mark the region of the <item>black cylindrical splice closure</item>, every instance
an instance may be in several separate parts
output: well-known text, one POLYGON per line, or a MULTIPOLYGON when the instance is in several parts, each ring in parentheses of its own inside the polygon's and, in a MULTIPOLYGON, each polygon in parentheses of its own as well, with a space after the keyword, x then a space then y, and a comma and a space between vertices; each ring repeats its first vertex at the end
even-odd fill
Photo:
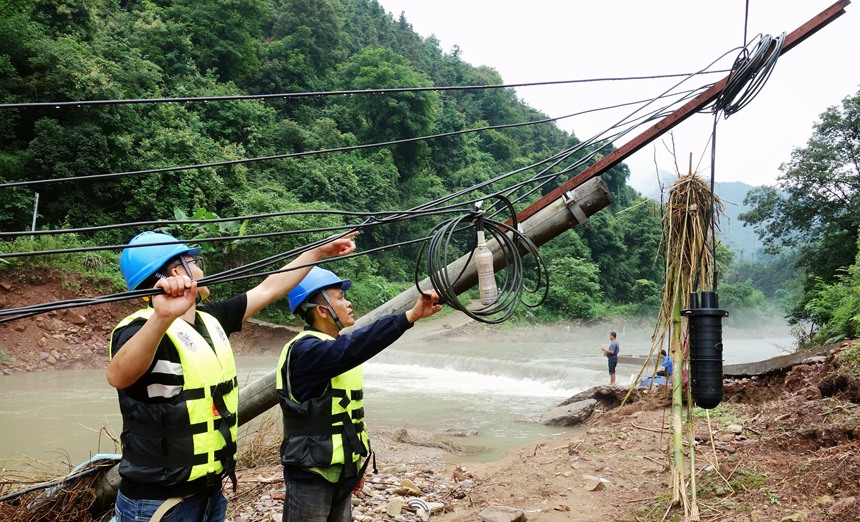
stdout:
POLYGON ((723 397, 723 381, 722 377, 723 351, 721 319, 728 316, 728 311, 719 309, 717 293, 712 291, 702 291, 701 296, 701 307, 698 293, 690 293, 690 309, 681 312, 688 317, 689 331, 691 395, 695 403, 701 408, 712 409, 720 403, 723 397))

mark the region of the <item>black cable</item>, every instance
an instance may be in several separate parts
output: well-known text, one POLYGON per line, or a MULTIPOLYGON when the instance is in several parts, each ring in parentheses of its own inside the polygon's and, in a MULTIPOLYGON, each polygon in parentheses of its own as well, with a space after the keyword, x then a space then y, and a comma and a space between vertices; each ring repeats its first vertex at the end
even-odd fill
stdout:
MULTIPOLYGON (((710 228, 711 237, 712 257, 714 265, 712 272, 712 291, 717 292, 718 272, 716 264, 716 229, 715 174, 717 125, 720 112, 726 118, 748 105, 759 93, 772 73, 779 57, 785 40, 784 31, 780 36, 760 35, 756 36, 755 48, 750 52, 750 43, 744 46, 736 58, 726 85, 712 104, 703 109, 714 113, 714 119, 711 136, 711 167, 710 186, 711 196, 710 205, 706 218, 705 230, 710 228)), ((696 262, 698 266, 693 283, 693 292, 697 292, 706 242, 703 242, 696 262)), ((748 1, 744 25, 744 36, 746 39, 746 26, 748 18, 748 1)))
MULTIPOLYGON (((277 216, 327 214, 347 216, 368 215, 364 213, 339 211, 291 211, 284 212, 225 218, 193 220, 158 221, 61 230, 0 232, 0 237, 10 237, 40 234, 77 233, 94 230, 100 230, 142 225, 162 225, 184 223, 206 223, 227 222, 277 216)), ((569 171, 570 167, 545 178, 541 178, 542 175, 574 153, 587 147, 597 137, 594 137, 542 161, 504 174, 500 176, 416 208, 422 214, 426 214, 428 208, 441 201, 448 200, 468 192, 472 192, 528 169, 535 168, 545 162, 553 161, 548 167, 523 183, 514 185, 504 192, 513 192, 537 179, 547 179, 544 184, 569 171)), ((109 245, 105 246, 21 252, 0 253, 0 259, 4 258, 114 250, 128 249, 130 245, 109 245)), ((198 243, 216 242, 240 239, 253 239, 307 233, 312 232, 341 230, 349 227, 330 227, 310 230, 300 230, 263 233, 238 236, 224 236, 196 239, 198 243)), ((403 216, 415 211, 374 212, 369 219, 384 221, 380 216, 403 216)), ((588 156, 576 163, 574 167, 581 165, 595 155, 598 151, 594 151, 588 156)), ((521 199, 544 186, 540 185, 518 198, 521 199)), ((677 95, 691 96, 696 90, 672 94, 677 95)), ((615 108, 648 101, 644 100, 639 102, 626 103, 613 106, 615 108)), ((660 97, 670 97, 666 91, 660 97)), ((448 213, 450 207, 439 211, 448 213)), ((606 141, 599 151, 611 142, 606 141)), ((167 243, 159 243, 146 246, 156 246, 167 243)))
MULTIPOLYGON (((600 144, 587 155, 574 163, 556 172, 548 172, 552 167, 557 166, 558 162, 546 168, 527 181, 543 181, 524 193, 514 200, 515 205, 560 176, 578 169, 589 163, 598 153, 611 145, 614 141, 639 127, 664 115, 674 106, 694 96, 707 87, 703 87, 695 90, 678 93, 684 95, 681 99, 673 103, 654 110, 649 113, 632 120, 625 121, 632 117, 635 112, 629 115, 605 131, 595 135, 575 147, 576 151, 582 150, 595 144, 600 144), (607 131, 617 128, 623 124, 630 125, 625 129, 614 134, 604 135, 607 131)), ((506 193, 507 195, 520 187, 516 187, 506 193)), ((666 92, 657 98, 667 97, 666 92)))
MULTIPOLYGON (((282 268, 274 270, 254 272, 261 267, 270 265, 312 249, 354 230, 416 218, 441 214, 437 211, 410 211, 398 213, 394 218, 382 220, 371 220, 359 225, 347 225, 339 227, 332 227, 328 229, 348 230, 338 235, 321 239, 298 248, 200 279, 197 284, 204 286, 261 277, 305 267, 307 264, 289 269, 282 268)), ((66 300, 14 308, 0 309, 0 323, 23 318, 59 309, 97 305, 137 298, 151 297, 164 292, 158 288, 134 290, 100 297, 66 300)), ((364 255, 391 248, 395 248, 426 241, 429 237, 424 237, 387 245, 336 258, 341 260, 360 255, 364 255)), ((314 264, 322 264, 333 261, 333 259, 324 259, 314 264)), ((450 213, 454 209, 445 209, 444 213, 450 213)), ((293 232, 279 232, 278 234, 285 235, 293 232)), ((155 246, 155 242, 145 246, 155 246)), ((160 245, 174 243, 156 243, 160 245)))
MULTIPOLYGON (((242 221, 253 221, 265 218, 306 215, 331 215, 357 217, 369 216, 367 212, 360 212, 333 210, 306 210, 304 211, 287 211, 237 216, 233 217, 173 220, 159 220, 123 223, 118 223, 107 225, 75 228, 8 232, 0 232, 0 238, 9 237, 16 237, 34 235, 77 234, 118 229, 133 228, 160 228, 172 225, 203 224, 220 223, 242 221)), ((374 213, 374 215, 395 213, 395 211, 374 213)))
POLYGON ((760 35, 756 37, 755 48, 750 52, 750 44, 744 47, 735 60, 727 83, 714 102, 702 110, 709 112, 722 113, 726 118, 742 109, 756 97, 773 72, 785 41, 784 31, 780 36, 760 35))
POLYGON ((542 303, 548 293, 549 277, 537 246, 526 236, 519 231, 514 209, 510 201, 503 196, 493 195, 511 214, 512 225, 484 218, 481 212, 473 212, 440 224, 435 229, 430 240, 423 244, 416 260, 415 285, 419 292, 423 292, 419 284, 419 275, 422 257, 426 246, 428 276, 434 289, 440 297, 442 303, 459 310, 477 321, 494 324, 502 322, 511 317, 520 303, 533 307, 542 303), (461 300, 455 287, 469 268, 477 242, 476 233, 479 227, 489 234, 488 243, 494 241, 502 255, 504 268, 498 298, 492 303, 473 308, 461 300), (528 290, 524 283, 524 269, 519 246, 535 257, 537 269, 536 287, 528 290), (536 304, 523 301, 523 292, 538 293, 543 289, 543 293, 536 304), (457 245, 456 236, 467 235, 466 243, 467 255, 457 245), (462 265, 458 267, 454 259, 462 259, 462 265), (449 268, 458 272, 449 273, 449 268))
MULTIPOLYGON (((516 225, 512 228, 504 224, 486 220, 486 230, 490 232, 491 238, 496 240, 505 253, 505 267, 511 267, 511 277, 506 276, 500 297, 496 302, 478 311, 485 322, 500 322, 510 317, 517 304, 522 301, 522 263, 515 245, 505 232, 510 233, 512 237, 517 237, 529 252, 533 253, 538 261, 538 284, 533 292, 537 292, 542 285, 545 292, 537 304, 526 306, 536 306, 542 302, 548 291, 548 276, 534 244, 517 230, 515 213, 509 200, 501 195, 497 194, 490 196, 503 199, 516 225), (545 280, 545 285, 539 284, 545 280)), ((75 300, 58 303, 0 311, 0 317, 18 314, 13 317, 0 320, 0 322, 32 315, 61 307, 84 306, 161 293, 159 290, 151 289, 118 294, 94 299, 75 300)), ((201 285, 267 275, 267 273, 256 273, 248 275, 236 276, 232 274, 250 271, 263 264, 271 263, 274 258, 288 257, 292 252, 254 263, 252 267, 245 267, 200 280, 201 285)), ((562 154, 557 154, 534 165, 539 165, 550 160, 562 160, 572 154, 577 148, 572 148, 562 154)), ((448 236, 455 230, 462 219, 450 221, 454 224, 453 228, 444 226, 436 231, 448 229, 448 236)), ((443 259, 448 256, 437 257, 438 243, 434 238, 432 250, 434 259, 443 259)), ((396 212, 397 219, 407 216, 409 212, 396 212)), ((446 287, 443 280, 438 281, 440 291, 446 287)), ((453 195, 443 198, 439 198, 437 202, 449 200, 453 195)), ((426 209, 430 205, 426 204, 415 208, 426 209)), ((480 185, 484 186, 497 180, 491 180, 480 185)), ((430 273, 435 275, 439 271, 430 269, 430 273)), ((276 270, 268 273, 278 273, 284 270, 276 270)), ((305 249, 313 248, 316 244, 305 247, 305 249)), ((425 241, 421 239, 410 242, 425 241)))
MULTIPOLYGON (((691 90, 670 94, 675 89, 695 75, 690 76, 682 80, 665 90, 659 95, 653 98, 646 104, 624 117, 606 130, 593 136, 581 144, 580 150, 593 143, 604 142, 600 147, 581 160, 556 173, 545 175, 552 166, 535 176, 543 176, 543 183, 533 188, 515 200, 515 204, 543 187, 559 176, 578 168, 586 163, 600 150, 612 144, 613 141, 627 134, 642 125, 663 116, 674 106, 688 99, 692 98, 700 91, 707 89, 710 85, 691 90), (639 111, 658 100, 680 94, 684 95, 680 100, 666 105, 638 118, 633 118, 639 111), (623 125, 629 125, 626 129, 620 132, 604 137, 605 132, 621 127, 623 125)), ((732 51, 730 50, 716 58, 699 72, 703 72, 721 60, 732 51)))
POLYGON ((228 166, 274 160, 295 158, 340 152, 346 152, 436 139, 471 133, 549 123, 602 110, 607 110, 645 102, 650 100, 635 101, 595 109, 591 109, 557 117, 516 123, 493 125, 411 138, 381 142, 283 154, 251 158, 245 158, 200 164, 120 172, 57 178, 0 183, 0 189, 24 186, 37 186, 62 182, 72 182, 110 179, 129 176, 179 172, 187 170, 228 166))
MULTIPOLYGON (((573 80, 566 80, 490 85, 410 87, 328 91, 300 92, 267 94, 197 97, 120 99, 38 102, 0 103, 0 109, 13 109, 47 107, 61 108, 66 107, 73 107, 78 108, 91 105, 148 104, 163 103, 178 103, 231 101, 298 98, 305 97, 320 97, 340 95, 387 94, 414 92, 441 91, 480 90, 554 85, 616 81, 646 80, 688 76, 690 73, 677 73, 673 74, 624 77, 609 77, 573 80)), ((709 71, 699 74, 714 74, 726 71, 709 71)))
MULTIPOLYGON (((45 179, 39 180, 10 182, 0 184, 0 188, 4 188, 24 186, 35 186, 61 182, 72 182, 108 179, 128 176, 139 175, 178 172, 188 170, 228 166, 259 162, 302 157, 339 152, 346 152, 416 142, 474 132, 478 132, 495 128, 504 128, 531 125, 532 121, 523 123, 508 124, 477 129, 468 129, 433 135, 381 142, 340 147, 251 158, 244 158, 199 164, 112 173, 45 179)), ((547 121, 554 121, 561 118, 555 118, 547 121)))
MULTIPOLYGON (((0 254, 0 258, 25 257, 101 251, 132 249, 153 246, 161 246, 173 244, 173 242, 156 242, 138 245, 121 244, 34 251, 6 252, 0 254)), ((320 232, 334 232, 342 230, 356 228, 355 224, 334 226, 308 229, 303 229, 228 236, 219 236, 193 239, 194 243, 208 243, 277 237, 320 232)), ((455 207, 448 207, 436 210, 383 212, 374 214, 367 219, 367 225, 358 225, 358 228, 372 224, 390 223, 410 217, 422 217, 459 212, 455 207), (392 218, 378 218, 382 214, 391 214, 392 218)), ((332 210, 331 214, 336 215, 348 214, 332 210)), ((306 214, 326 213, 324 211, 311 211, 306 214)), ((301 215, 307 212, 295 211, 292 215, 301 215)), ((367 216, 367 213, 353 213, 359 216, 367 216)), ((27 235, 19 233, 13 233, 17 235, 27 235)))
MULTIPOLYGON (((118 224, 95 227, 34 231, 0 232, 0 237, 15 237, 29 235, 42 235, 68 233, 77 233, 120 228, 176 224, 229 222, 290 215, 302 215, 325 214, 348 216, 367 216, 367 213, 340 211, 312 211, 293 211, 224 218, 189 220, 162 220, 146 222, 118 224)), ((551 168, 564 158, 588 145, 588 140, 573 148, 531 165, 509 172, 480 184, 469 187, 451 195, 415 208, 424 210, 437 202, 452 198, 467 192, 471 192, 510 176, 537 166, 544 162, 551 161, 557 158, 561 158, 547 169, 551 168)), ((76 253, 106 250, 120 250, 128 247, 128 245, 107 245, 109 246, 22 252, 0 253, 0 258, 16 257, 68 253, 76 253)), ((330 231, 342 229, 346 227, 330 227, 321 229, 266 233, 237 236, 226 236, 198 239, 197 242, 214 242, 238 239, 250 239, 304 233, 316 231, 330 231)), ((407 214, 411 211, 374 212, 369 218, 379 220, 378 216, 398 216, 407 214)), ((607 108, 616 108, 645 102, 650 100, 618 104, 607 108)), ((576 115, 603 109, 603 108, 574 113, 576 115)), ((696 91, 687 91, 680 94, 688 94, 696 91)), ((162 245, 158 243, 147 246, 162 245)), ((441 212, 449 211, 442 208, 441 212)), ((520 188, 517 184, 514 189, 520 188)), ((559 119, 553 118, 545 121, 559 119)))

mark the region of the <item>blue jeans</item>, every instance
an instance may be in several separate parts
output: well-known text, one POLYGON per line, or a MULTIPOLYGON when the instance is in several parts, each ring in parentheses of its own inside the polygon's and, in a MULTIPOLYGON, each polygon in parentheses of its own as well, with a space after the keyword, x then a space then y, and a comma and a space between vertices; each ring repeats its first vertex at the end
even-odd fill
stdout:
MULTIPOLYGON (((227 501, 219 489, 207 495, 202 493, 187 498, 167 511, 161 520, 163 522, 221 522, 225 521, 227 501)), ((115 509, 116 522, 147 522, 164 501, 163 499, 136 499, 128 498, 118 491, 115 509)))
POLYGON ((320 477, 312 479, 295 479, 285 480, 285 496, 282 522, 352 522, 352 492, 345 491, 343 483, 333 484, 320 477))

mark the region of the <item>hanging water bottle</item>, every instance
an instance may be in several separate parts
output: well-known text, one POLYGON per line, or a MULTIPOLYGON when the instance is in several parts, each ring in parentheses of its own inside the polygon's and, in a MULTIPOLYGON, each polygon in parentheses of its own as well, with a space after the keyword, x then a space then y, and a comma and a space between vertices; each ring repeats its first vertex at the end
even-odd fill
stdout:
POLYGON ((498 299, 499 293, 496 282, 493 261, 493 254, 487 245, 484 232, 479 221, 477 233, 477 246, 474 252, 474 259, 477 272, 481 304, 485 305, 489 305, 494 303, 498 299))

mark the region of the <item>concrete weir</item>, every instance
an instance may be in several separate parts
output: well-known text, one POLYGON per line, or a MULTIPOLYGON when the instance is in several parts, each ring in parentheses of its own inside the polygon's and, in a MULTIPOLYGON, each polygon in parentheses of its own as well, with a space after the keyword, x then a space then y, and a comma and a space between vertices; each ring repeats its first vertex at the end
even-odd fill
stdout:
MULTIPOLYGON (((784 370, 811 357, 829 355, 832 351, 832 347, 822 347, 817 349, 798 352, 774 357, 760 361, 734 364, 723 366, 723 378, 736 378, 762 376, 772 372, 784 370)), ((642 366, 654 365, 654 360, 647 355, 620 355, 618 359, 619 364, 642 366)))

